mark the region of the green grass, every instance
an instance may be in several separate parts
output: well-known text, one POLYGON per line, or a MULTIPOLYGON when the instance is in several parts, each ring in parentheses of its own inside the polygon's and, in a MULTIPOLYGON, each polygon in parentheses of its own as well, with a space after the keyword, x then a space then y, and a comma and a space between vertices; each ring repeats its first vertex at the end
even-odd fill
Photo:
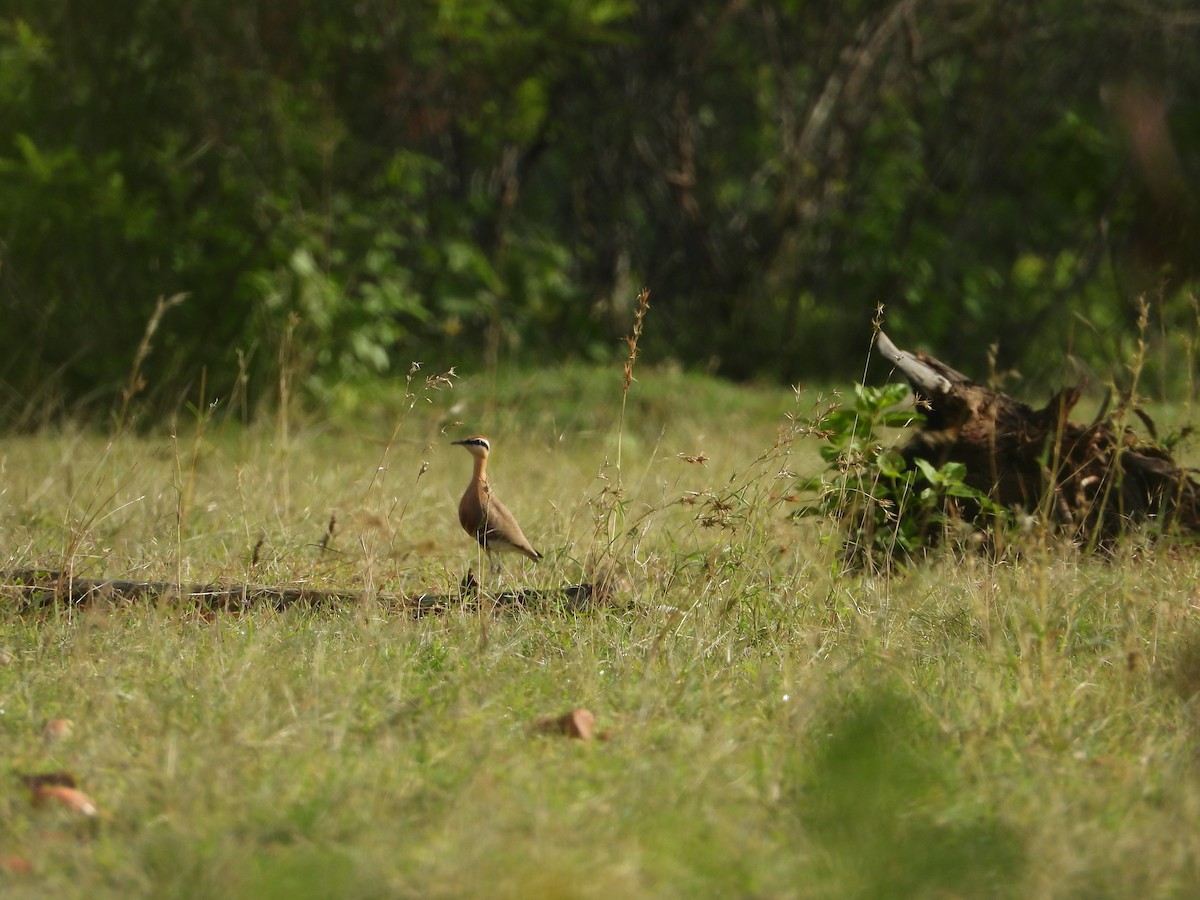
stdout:
POLYGON ((0 870, 4 897, 671 897, 1190 896, 1200 889, 1200 771, 1197 766, 1200 625, 1195 605, 1200 563, 1188 550, 1151 551, 1134 543, 1112 563, 1032 545, 1001 563, 948 555, 899 579, 839 574, 822 526, 790 520, 790 476, 817 471, 817 439, 791 430, 787 417, 820 405, 816 394, 734 387, 666 370, 641 370, 629 396, 620 473, 614 467, 621 373, 581 368, 460 382, 451 390, 359 398, 351 416, 246 427, 203 417, 142 437, 67 430, 6 439, 0 449, 5 567, 70 567, 80 575, 307 584, 393 591, 451 588, 479 558, 453 516, 470 460, 448 440, 474 430, 493 437, 495 487, 547 558, 540 566, 509 562, 508 583, 547 587, 588 578, 599 564, 619 571, 622 603, 581 614, 550 609, 491 616, 466 610, 415 622, 372 600, 336 612, 264 611, 207 620, 149 602, 32 617, 0 612, 0 747, 12 773, 70 770, 103 811, 93 824, 56 807, 36 808, 14 773, 0 781, 0 855, 30 861, 31 875, 0 870), (586 743, 531 733, 533 721, 578 706, 591 708, 609 739, 586 743), (75 722, 68 738, 47 743, 41 729, 54 717, 75 722), (327 550, 318 547, 332 513, 338 522, 327 550))

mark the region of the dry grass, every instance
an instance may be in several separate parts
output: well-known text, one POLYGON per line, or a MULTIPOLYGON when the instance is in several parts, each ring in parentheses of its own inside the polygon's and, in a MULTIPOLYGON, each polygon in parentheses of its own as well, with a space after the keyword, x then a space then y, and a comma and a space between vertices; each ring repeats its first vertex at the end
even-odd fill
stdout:
POLYGON ((537 586, 579 580, 601 561, 623 572, 622 606, 581 614, 549 610, 491 617, 465 611, 415 623, 369 603, 331 613, 265 611, 208 622, 149 603, 40 617, 0 614, 0 739, 14 773, 68 769, 102 810, 98 822, 32 803, 15 774, 0 786, 0 857, 30 862, 33 873, 0 870, 5 897, 1162 896, 1200 889, 1200 791, 1196 755, 1200 644, 1195 591, 1200 565, 1189 552, 1138 549, 1109 564, 1033 546, 999 564, 950 556, 900 579, 840 575, 817 527, 788 520, 790 472, 816 469, 816 437, 790 439, 786 414, 818 405, 816 396, 733 388, 667 371, 640 371, 623 417, 621 494, 612 491, 621 378, 585 369, 507 379, 490 399, 468 378, 452 389, 362 402, 351 420, 244 429, 213 416, 146 438, 67 431, 7 440, 1 452, 6 566, 72 566, 80 575, 446 589, 480 561, 454 519, 455 500, 469 474, 467 460, 448 445, 456 419, 495 438, 495 484, 548 559, 541 566, 509 563, 510 581, 537 586), (589 707, 611 739, 587 743, 531 734, 532 721, 577 706, 589 707), (66 737, 47 739, 44 724, 62 717, 75 723, 66 737), (502 414, 476 419, 492 398, 502 414))

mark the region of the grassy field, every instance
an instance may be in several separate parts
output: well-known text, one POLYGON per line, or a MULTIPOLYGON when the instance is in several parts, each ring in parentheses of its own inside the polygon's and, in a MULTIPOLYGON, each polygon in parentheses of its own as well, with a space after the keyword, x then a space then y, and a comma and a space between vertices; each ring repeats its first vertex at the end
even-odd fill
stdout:
POLYGON ((209 619, 151 602, 22 616, 11 591, 0 619, 0 744, 9 769, 0 785, 0 894, 6 897, 1156 897, 1200 894, 1200 632, 1197 555, 1131 544, 1115 562, 1083 558, 1062 547, 1030 546, 998 563, 950 554, 900 578, 841 573, 827 526, 792 520, 794 477, 819 470, 818 441, 802 424, 828 401, 817 393, 734 387, 664 369, 640 372, 621 423, 621 372, 578 368, 428 386, 424 374, 321 422, 295 415, 244 427, 215 410, 142 435, 56 429, 0 443, 0 522, 8 568, 71 568, 78 576, 347 587, 386 592, 449 590, 482 561, 453 514, 470 469, 468 455, 448 441, 481 430, 494 439, 493 482, 546 560, 507 563, 507 586, 556 586, 615 572, 615 602, 584 612, 552 608, 496 614, 465 609, 416 621, 373 599, 338 611, 266 610, 209 619), (101 811, 91 819, 52 802, 36 808, 18 774, 69 770, 101 811), (532 732, 537 719, 584 706, 608 739, 585 742, 532 732), (72 721, 67 735, 46 734, 56 719, 72 721))

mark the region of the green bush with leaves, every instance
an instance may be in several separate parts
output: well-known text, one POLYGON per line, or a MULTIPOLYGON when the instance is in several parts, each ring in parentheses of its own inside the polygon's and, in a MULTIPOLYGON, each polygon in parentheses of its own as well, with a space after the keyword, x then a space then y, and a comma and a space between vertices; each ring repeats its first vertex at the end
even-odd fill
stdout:
POLYGON ((801 483, 801 488, 816 497, 801 507, 796 516, 824 516, 837 523, 844 546, 843 562, 856 566, 862 565, 888 570, 916 559, 951 536, 961 533, 974 536, 987 533, 1007 518, 1007 512, 984 493, 966 483, 966 467, 957 461, 938 465, 917 457, 909 467, 892 442, 879 432, 883 429, 905 429, 921 422, 921 414, 910 405, 907 385, 890 384, 879 387, 855 384, 853 402, 830 410, 813 427, 827 439, 820 452, 827 466, 824 472, 801 483))

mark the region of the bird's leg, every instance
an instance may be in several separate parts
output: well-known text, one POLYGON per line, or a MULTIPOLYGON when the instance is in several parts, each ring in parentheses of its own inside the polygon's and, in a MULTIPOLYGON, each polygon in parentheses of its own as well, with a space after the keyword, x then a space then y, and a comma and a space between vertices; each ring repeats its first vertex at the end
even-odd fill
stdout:
POLYGON ((485 567, 490 570, 492 563, 492 554, 486 552, 483 546, 479 545, 475 546, 474 562, 474 571, 469 568, 468 574, 471 584, 473 596, 477 606, 482 607, 488 587, 488 578, 485 572, 485 567), (474 572, 478 572, 478 579, 474 577, 474 572))
POLYGON ((459 585, 459 595, 461 599, 475 598, 477 599, 479 591, 479 584, 475 576, 474 570, 468 566, 468 571, 461 579, 459 585))
POLYGON ((504 572, 503 563, 498 553, 491 553, 489 556, 489 562, 495 582, 495 586, 497 597, 501 592, 504 572))
POLYGON ((492 603, 491 598, 487 596, 487 579, 484 573, 484 559, 487 558, 487 564, 490 568, 493 554, 487 553, 481 544, 477 549, 477 563, 479 567, 480 576, 475 597, 475 611, 478 621, 479 630, 478 635, 479 643, 477 649, 481 652, 486 648, 490 640, 489 625, 492 603))

